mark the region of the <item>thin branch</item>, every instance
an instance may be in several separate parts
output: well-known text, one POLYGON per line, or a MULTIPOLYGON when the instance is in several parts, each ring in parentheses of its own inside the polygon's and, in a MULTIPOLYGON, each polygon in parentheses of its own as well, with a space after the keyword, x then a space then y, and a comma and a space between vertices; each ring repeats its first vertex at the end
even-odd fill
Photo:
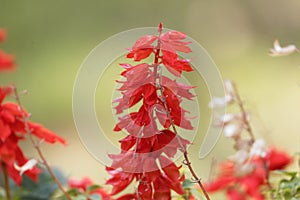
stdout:
POLYGON ((239 93, 235 84, 236 83, 232 83, 235 97, 236 97, 236 100, 242 114, 242 118, 244 122, 245 126, 246 124, 246 129, 249 134, 251 139, 251 143, 254 143, 255 139, 255 137, 253 133, 253 131, 249 122, 247 118, 247 113, 245 109, 239 93))
POLYGON ((6 200, 11 200, 10 190, 9 179, 7 168, 6 164, 3 162, 1 162, 2 170, 4 177, 4 185, 6 200))
POLYGON ((13 88, 15 96, 16 101, 22 113, 23 123, 24 121, 25 130, 29 136, 30 140, 37 152, 42 162, 42 163, 46 168, 52 178, 56 183, 59 188, 63 193, 68 200, 72 200, 72 199, 68 193, 67 193, 63 187, 63 186, 55 175, 52 169, 48 163, 45 157, 42 152, 40 147, 40 143, 34 140, 31 129, 30 128, 28 124, 28 117, 27 117, 23 108, 22 105, 17 89, 14 85, 13 88))

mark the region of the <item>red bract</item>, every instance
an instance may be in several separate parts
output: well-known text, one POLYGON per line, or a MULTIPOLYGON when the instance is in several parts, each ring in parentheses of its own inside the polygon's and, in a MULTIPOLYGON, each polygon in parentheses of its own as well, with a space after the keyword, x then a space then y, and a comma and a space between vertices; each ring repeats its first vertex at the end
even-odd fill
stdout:
POLYGON ((112 195, 118 194, 122 191, 134 181, 138 181, 135 193, 122 195, 118 200, 133 199, 171 199, 171 190, 181 195, 185 193, 182 187, 184 176, 180 172, 180 166, 178 166, 171 160, 178 151, 185 152, 187 147, 190 142, 177 135, 175 130, 170 130, 175 126, 190 130, 193 129, 190 120, 186 115, 188 112, 181 107, 182 99, 192 100, 194 95, 189 91, 195 87, 180 83, 167 77, 162 74, 161 67, 165 67, 176 76, 180 76, 183 71, 193 71, 188 60, 179 60, 177 53, 178 51, 187 53, 192 50, 187 46, 190 42, 185 42, 186 35, 176 31, 170 31, 162 33, 162 26, 160 23, 159 28, 159 36, 148 35, 139 38, 127 54, 127 58, 133 58, 134 61, 140 61, 148 57, 153 54, 154 62, 150 64, 146 63, 141 63, 136 65, 126 64, 119 64, 125 69, 121 74, 124 79, 118 82, 122 86, 118 89, 123 95, 113 101, 117 104, 115 108, 117 114, 128 112, 119 117, 119 121, 115 126, 114 131, 125 131, 129 134, 120 141, 121 145, 121 152, 118 154, 110 154, 109 156, 113 161, 111 166, 106 168, 111 177, 107 180, 107 184, 113 185, 112 195), (128 111, 129 108, 137 110, 128 111))
POLYGON ((4 29, 0 29, 0 42, 3 42, 6 38, 6 33, 4 29))
POLYGON ((76 189, 79 193, 88 194, 86 195, 91 195, 96 194, 100 196, 102 200, 111 200, 111 198, 109 194, 102 188, 101 187, 97 187, 94 189, 90 189, 90 187, 95 186, 95 185, 91 179, 87 177, 85 177, 80 180, 74 179, 69 179, 68 181, 68 185, 70 189, 76 189))
MULTIPOLYGON (((20 173, 15 167, 15 165, 21 166, 25 164, 28 160, 24 155, 19 145, 19 141, 25 139, 26 134, 28 134, 26 130, 26 126, 23 118, 28 116, 27 111, 22 111, 18 105, 14 103, 8 102, 4 102, 5 97, 12 93, 12 87, 0 87, 0 158, 2 162, 6 165, 8 172, 10 176, 17 184, 21 184, 22 178, 20 173)), ((46 142, 51 143, 59 142, 66 145, 66 141, 41 125, 29 121, 28 126, 32 133, 34 135, 46 142)), ((32 168, 24 173, 33 180, 37 180, 37 176, 40 171, 37 167, 32 168)))
MULTIPOLYGON (((3 71, 9 71, 13 69, 14 69, 15 64, 14 63, 14 57, 11 55, 5 53, 4 51, 0 50, 0 72, 3 71)), ((4 41, 6 37, 6 33, 5 30, 1 29, 0 30, 0 43, 4 41)))
POLYGON ((133 58, 135 62, 136 61, 139 61, 148 57, 153 51, 154 50, 154 46, 152 44, 156 39, 157 41, 157 37, 152 35, 147 35, 138 39, 134 45, 130 50, 130 52, 131 53, 127 54, 127 58, 133 58))
POLYGON ((251 167, 251 168, 245 172, 242 172, 241 168, 236 168, 235 163, 231 161, 227 161, 220 165, 220 173, 217 179, 207 184, 205 188, 209 192, 213 192, 221 190, 226 190, 228 199, 231 200, 243 200, 248 199, 261 200, 265 199, 262 190, 262 186, 266 184, 266 179, 268 175, 269 171, 282 169, 291 163, 291 157, 284 152, 271 148, 267 153, 266 157, 254 157, 246 164, 251 167))

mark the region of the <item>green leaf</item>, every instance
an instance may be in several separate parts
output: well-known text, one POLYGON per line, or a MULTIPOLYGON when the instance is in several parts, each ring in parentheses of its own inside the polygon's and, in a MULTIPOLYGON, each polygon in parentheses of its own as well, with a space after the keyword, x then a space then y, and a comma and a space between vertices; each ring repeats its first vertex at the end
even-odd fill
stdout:
MULTIPOLYGON (((55 182, 50 175, 46 169, 42 169, 42 173, 39 176, 39 181, 37 182, 32 181, 31 179, 26 176, 23 177, 23 178, 22 186, 24 190, 25 191, 20 194, 21 199, 24 200, 49 200, 54 193, 58 188, 57 184, 55 182)), ((66 184, 66 179, 64 175, 57 169, 56 168, 52 168, 53 171, 55 175, 62 184, 66 184)))
POLYGON ((292 178, 296 176, 297 176, 298 172, 289 171, 283 170, 276 170, 277 173, 284 175, 286 175, 292 178))
POLYGON ((98 185, 92 185, 87 188, 87 193, 89 193, 100 188, 100 186, 98 185))
POLYGON ((183 183, 182 184, 182 185, 184 189, 188 189, 192 188, 194 184, 191 180, 187 179, 185 179, 183 183))

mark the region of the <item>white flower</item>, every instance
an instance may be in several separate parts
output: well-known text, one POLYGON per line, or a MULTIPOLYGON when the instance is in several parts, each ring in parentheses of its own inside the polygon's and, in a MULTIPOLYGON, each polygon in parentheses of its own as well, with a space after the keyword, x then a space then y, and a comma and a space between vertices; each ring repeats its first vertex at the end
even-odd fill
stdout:
POLYGON ((250 156, 256 156, 265 157, 266 155, 266 144, 264 140, 263 139, 259 139, 254 142, 250 151, 250 156))
POLYGON ((229 124, 225 126, 223 131, 225 136, 225 137, 229 137, 229 138, 237 136, 242 132, 242 125, 240 124, 229 124))
POLYGON ((14 168, 21 173, 19 174, 21 175, 27 171, 33 169, 33 167, 35 167, 37 165, 38 161, 34 159, 32 159, 28 160, 23 166, 20 166, 15 163, 14 164, 14 168))
POLYGON ((233 161, 234 161, 239 164, 243 164, 249 157, 249 155, 248 151, 244 150, 240 150, 238 151, 233 155, 228 158, 233 161))
POLYGON ((231 80, 227 79, 228 80, 224 80, 224 86, 227 93, 233 95, 235 93, 233 83, 231 80))
POLYGON ((295 52, 299 52, 299 51, 295 45, 290 45, 283 47, 281 47, 279 41, 276 39, 274 42, 273 47, 270 51, 269 55, 272 56, 283 56, 288 55, 295 52))
POLYGON ((235 114, 227 113, 229 114, 220 115, 222 116, 215 114, 214 119, 215 117, 214 125, 218 127, 223 127, 221 126, 226 125, 231 122, 236 118, 236 115, 235 114))
POLYGON ((223 97, 212 97, 210 104, 209 102, 209 107, 212 108, 219 108, 226 107, 228 103, 232 102, 233 99, 232 99, 231 95, 226 95, 223 97))

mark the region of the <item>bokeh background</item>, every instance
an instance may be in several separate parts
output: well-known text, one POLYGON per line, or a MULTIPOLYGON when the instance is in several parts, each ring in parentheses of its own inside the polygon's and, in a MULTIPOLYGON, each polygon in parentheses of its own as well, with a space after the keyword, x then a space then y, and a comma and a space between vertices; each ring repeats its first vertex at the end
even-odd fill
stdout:
MULTIPOLYGON (((102 41, 119 32, 138 27, 149 27, 157 26, 159 22, 163 22, 166 27, 184 32, 199 42, 209 53, 215 62, 224 78, 229 78, 235 81, 245 102, 247 107, 252 113, 252 123, 257 137, 264 137, 270 145, 275 145, 285 149, 292 153, 300 151, 300 68, 300 54, 294 54, 287 57, 272 58, 268 54, 274 39, 278 38, 283 45, 292 43, 300 47, 300 0, 264 0, 240 1, 236 0, 220 1, 215 0, 209 1, 193 0, 185 1, 161 0, 141 1, 135 0, 127 1, 89 0, 91 1, 67 0, 38 1, 34 0, 19 1, 13 0, 0 0, 0 26, 8 30, 8 40, 0 47, 9 53, 13 53, 16 57, 18 67, 16 73, 1 75, 0 84, 14 83, 18 85, 19 90, 27 89, 30 93, 22 98, 25 106, 32 114, 32 119, 42 123, 68 140, 69 145, 65 147, 44 145, 43 148, 51 164, 62 168, 65 173, 73 177, 89 176, 99 183, 103 183, 107 176, 103 166, 99 163, 88 153, 80 142, 72 117, 72 91, 77 72, 81 64, 90 51, 102 41)), ((209 173, 212 157, 220 161, 232 152, 232 144, 222 137, 209 157, 200 161, 198 157, 199 146, 203 137, 199 135, 190 149, 192 160, 197 172, 206 179, 209 173)), ((28 154, 34 156, 34 151, 25 143, 28 154)), ((209 109, 203 108, 204 116, 209 116, 209 109)), ((206 105, 208 99, 204 98, 201 104, 206 105)), ((204 117, 204 121, 210 120, 204 117)))

